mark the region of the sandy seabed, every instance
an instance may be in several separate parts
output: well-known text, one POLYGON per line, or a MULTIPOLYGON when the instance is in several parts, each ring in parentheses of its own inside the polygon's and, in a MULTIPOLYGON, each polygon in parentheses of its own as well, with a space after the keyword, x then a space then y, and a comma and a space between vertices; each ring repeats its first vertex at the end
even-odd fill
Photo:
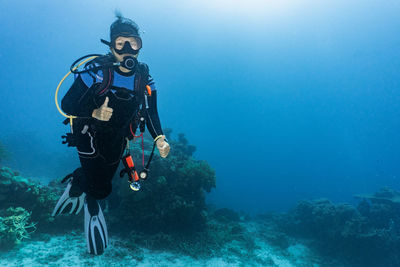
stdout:
MULTIPOLYGON (((87 253, 86 248, 86 244, 83 233, 73 232, 70 234, 53 236, 47 235, 42 235, 34 240, 26 240, 17 246, 12 250, 0 253, 0 266, 141 266, 219 266, 277 266, 281 267, 298 266, 321 266, 322 259, 317 256, 304 244, 298 243, 290 246, 284 250, 280 250, 267 244, 262 240, 255 237, 257 247, 254 251, 252 258, 241 258, 235 255, 224 255, 223 257, 203 258, 198 259, 184 255, 176 253, 157 251, 152 251, 148 249, 137 247, 133 250, 126 246, 126 241, 115 237, 110 237, 110 243, 104 254, 100 256, 94 256, 87 253)), ((254 225, 248 224, 247 229, 251 232, 254 225)), ((232 243, 227 246, 236 246, 232 243)), ((239 246, 235 249, 242 249, 239 246)))

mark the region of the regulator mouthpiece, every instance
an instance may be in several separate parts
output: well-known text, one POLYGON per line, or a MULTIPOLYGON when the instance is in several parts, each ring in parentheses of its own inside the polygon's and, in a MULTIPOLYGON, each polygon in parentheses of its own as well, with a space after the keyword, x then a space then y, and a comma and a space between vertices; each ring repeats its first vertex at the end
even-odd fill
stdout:
POLYGON ((123 59, 122 63, 121 61, 121 66, 129 70, 134 70, 134 69, 137 65, 138 62, 137 59, 131 56, 125 56, 123 59))

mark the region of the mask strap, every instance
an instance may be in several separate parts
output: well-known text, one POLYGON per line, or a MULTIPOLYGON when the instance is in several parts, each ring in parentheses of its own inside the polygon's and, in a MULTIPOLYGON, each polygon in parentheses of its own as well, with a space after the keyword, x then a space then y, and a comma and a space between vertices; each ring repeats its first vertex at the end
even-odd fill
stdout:
POLYGON ((112 46, 111 42, 109 42, 103 39, 101 39, 101 42, 106 45, 110 47, 112 47, 112 46))

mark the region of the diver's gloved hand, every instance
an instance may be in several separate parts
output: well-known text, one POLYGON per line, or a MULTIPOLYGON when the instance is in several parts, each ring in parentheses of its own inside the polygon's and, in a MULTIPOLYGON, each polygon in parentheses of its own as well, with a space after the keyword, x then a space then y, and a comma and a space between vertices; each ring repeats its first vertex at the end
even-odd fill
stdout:
POLYGON ((157 139, 156 144, 159 151, 161 157, 166 158, 168 155, 170 150, 170 146, 169 145, 165 140, 165 135, 163 135, 157 139))
POLYGON ((92 117, 102 121, 109 121, 112 115, 113 111, 113 109, 109 107, 108 106, 109 99, 107 96, 103 104, 98 109, 94 109, 92 113, 92 117))

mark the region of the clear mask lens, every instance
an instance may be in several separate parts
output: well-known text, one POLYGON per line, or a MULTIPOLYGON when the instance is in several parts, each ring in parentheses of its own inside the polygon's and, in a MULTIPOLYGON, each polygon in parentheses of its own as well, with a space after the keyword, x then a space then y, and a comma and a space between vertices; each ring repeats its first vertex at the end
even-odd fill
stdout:
POLYGON ((127 43, 131 46, 131 48, 134 50, 138 50, 142 48, 142 42, 140 38, 136 37, 133 37, 129 39, 131 40, 118 40, 118 38, 115 42, 115 49, 116 49, 120 50, 124 48, 126 42, 127 43))

